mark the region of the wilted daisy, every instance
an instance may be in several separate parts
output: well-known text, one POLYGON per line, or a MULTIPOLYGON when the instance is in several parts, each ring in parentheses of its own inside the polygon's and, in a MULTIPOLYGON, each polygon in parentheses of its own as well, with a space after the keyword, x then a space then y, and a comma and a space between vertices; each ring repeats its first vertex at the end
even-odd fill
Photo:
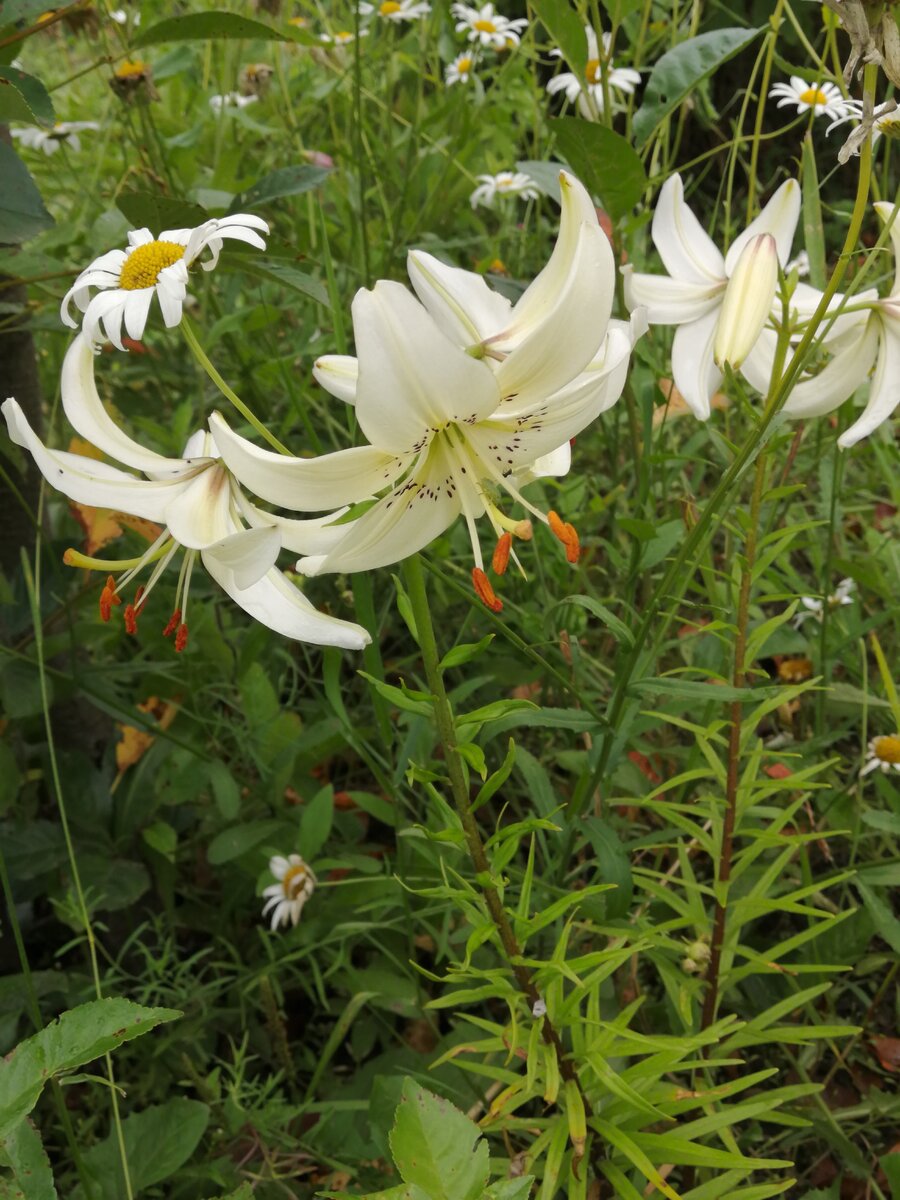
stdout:
POLYGON ((145 61, 126 59, 117 67, 109 84, 116 94, 125 101, 136 100, 142 102, 159 99, 159 94, 154 86, 151 67, 145 61))
POLYGON ((258 101, 258 96, 254 95, 243 95, 238 92, 230 92, 222 95, 214 95, 209 98, 209 106, 215 112, 221 112, 224 108, 235 107, 241 109, 258 101))
POLYGON ((807 619, 811 617, 821 620, 823 613, 825 609, 832 610, 843 606, 852 605, 854 601, 853 595, 856 585, 854 580, 850 578, 844 578, 838 584, 834 592, 827 597, 825 601, 817 597, 807 596, 800 597, 800 602, 805 611, 799 612, 794 620, 794 626, 798 627, 807 619))
POLYGON ((79 133, 85 130, 100 130, 99 123, 88 121, 78 122, 58 122, 50 129, 42 129, 38 127, 29 127, 11 130, 12 137, 20 141, 22 145, 32 149, 40 149, 47 155, 55 154, 63 143, 76 152, 81 148, 79 133))
POLYGON ((846 117, 852 110, 836 85, 832 83, 818 83, 810 84, 798 76, 790 76, 790 83, 778 82, 769 90, 769 98, 778 100, 777 107, 795 106, 798 114, 812 110, 815 117, 822 116, 830 117, 834 121, 846 117))
POLYGON ((64 410, 75 431, 99 450, 132 469, 127 472, 91 457, 49 449, 36 436, 16 399, 7 399, 2 408, 11 440, 28 451, 49 485, 78 503, 129 514, 163 526, 159 535, 140 557, 116 562, 90 559, 76 551, 66 552, 67 564, 108 574, 100 599, 100 615, 105 621, 122 602, 122 593, 149 567, 153 567, 145 586, 139 587, 123 611, 127 633, 136 633, 138 618, 149 596, 181 549, 183 553, 171 616, 162 633, 174 636, 175 650, 185 649, 188 636, 188 602, 192 573, 198 560, 221 588, 251 616, 287 638, 359 650, 372 639, 361 627, 318 612, 300 591, 274 565, 281 548, 307 553, 335 545, 344 530, 323 527, 323 521, 283 519, 258 509, 244 493, 240 483, 222 461, 212 435, 200 430, 188 440, 181 458, 167 458, 135 442, 110 417, 98 396, 94 376, 94 353, 83 333, 75 338, 66 355, 61 376, 61 397, 64 410))
POLYGON ((884 735, 876 737, 869 742, 866 763, 859 774, 864 775, 876 770, 886 773, 893 771, 900 772, 900 732, 890 735, 884 735))
POLYGON ((269 870, 279 882, 264 888, 263 896, 267 898, 261 915, 266 916, 271 912, 271 927, 274 931, 281 925, 297 925, 306 902, 312 896, 318 881, 313 871, 299 854, 291 854, 287 857, 273 856, 269 862, 269 870))
POLYGON ((482 46, 502 50, 513 48, 519 44, 522 31, 528 26, 528 20, 524 18, 510 19, 495 12, 493 3, 487 3, 479 9, 460 3, 454 3, 451 7, 451 13, 459 20, 455 27, 457 32, 466 32, 469 42, 478 43, 482 46))
POLYGON ((425 0, 383 0, 378 4, 369 3, 368 0, 363 0, 358 7, 358 11, 361 16, 368 16, 375 15, 387 21, 394 23, 417 20, 429 15, 431 11, 431 5, 425 0))
POLYGON ((470 202, 473 208, 480 205, 492 207, 497 197, 509 197, 514 196, 528 200, 537 199, 540 194, 536 182, 523 172, 504 171, 494 175, 482 174, 477 176, 480 185, 471 193, 470 202))
POLYGON ((205 272, 215 269, 225 238, 241 241, 265 250, 265 242, 259 233, 268 233, 268 223, 252 214, 235 214, 219 219, 213 219, 196 228, 164 231, 155 239, 148 228, 128 232, 128 250, 111 250, 97 259, 81 272, 61 304, 61 318, 66 325, 76 329, 78 323, 68 312, 72 301, 84 315, 82 325, 85 333, 95 344, 101 341, 100 326, 115 347, 123 350, 121 336, 123 323, 128 336, 136 341, 142 337, 153 297, 157 297, 165 326, 172 328, 180 322, 190 269, 206 249, 210 257, 200 263, 205 272))
POLYGON ((476 60, 472 53, 463 51, 445 68, 445 81, 448 86, 457 83, 466 83, 472 76, 476 60))
MULTIPOLYGON (((558 75, 547 84, 547 92, 552 95, 563 90, 568 103, 577 103, 580 114, 587 119, 596 119, 604 108, 603 78, 605 73, 608 89, 632 95, 641 80, 639 72, 629 68, 614 68, 611 58, 611 34, 607 31, 602 34, 603 53, 601 58, 596 31, 589 25, 585 25, 588 52, 588 56, 583 79, 573 72, 565 72, 558 75)), ((553 57, 561 57, 562 53, 559 49, 551 51, 553 57)))
POLYGON ((891 137, 900 137, 900 110, 895 99, 890 99, 877 107, 866 117, 863 101, 853 100, 847 101, 845 114, 833 121, 825 132, 829 135, 833 129, 851 119, 858 122, 837 154, 839 162, 844 163, 851 157, 859 154, 863 144, 871 134, 873 145, 883 133, 891 137))

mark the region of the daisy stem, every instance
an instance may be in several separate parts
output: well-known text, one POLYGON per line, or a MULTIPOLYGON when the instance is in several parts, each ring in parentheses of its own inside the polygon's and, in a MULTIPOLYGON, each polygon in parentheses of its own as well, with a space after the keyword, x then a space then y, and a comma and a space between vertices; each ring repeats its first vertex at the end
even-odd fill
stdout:
MULTIPOLYGON (((471 806, 469 788, 462 756, 457 745, 453 710, 445 688, 420 555, 414 554, 403 561, 403 571, 428 687, 431 692, 435 727, 443 752, 455 807, 462 824, 467 847, 488 911, 497 931, 508 964, 532 1011, 541 998, 530 972, 522 961, 522 952, 497 888, 478 824, 471 806)), ((577 1083, 587 1114, 593 1113, 593 1107, 585 1095, 573 1063, 567 1056, 559 1035, 547 1014, 542 1017, 541 1031, 544 1042, 553 1048, 562 1080, 577 1083)))
POLYGON ((281 443, 251 411, 223 379, 202 348, 190 324, 189 320, 185 314, 180 325, 188 345, 196 359, 219 390, 234 406, 254 429, 272 446, 280 453, 287 455, 291 452, 281 443))

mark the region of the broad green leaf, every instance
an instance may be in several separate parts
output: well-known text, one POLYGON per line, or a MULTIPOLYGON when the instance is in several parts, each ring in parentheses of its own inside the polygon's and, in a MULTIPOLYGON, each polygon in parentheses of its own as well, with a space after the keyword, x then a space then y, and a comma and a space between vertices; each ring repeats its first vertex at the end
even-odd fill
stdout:
POLYGON ((331 172, 331 168, 312 165, 307 163, 277 169, 259 180, 244 192, 236 196, 232 202, 230 212, 236 212, 261 206, 275 199, 301 194, 309 191, 321 185, 331 172))
POLYGON ((227 821, 235 820, 240 811, 240 791, 239 786, 226 765, 223 761, 216 759, 206 764, 204 768, 212 790, 216 805, 221 816, 227 821))
POLYGON ((857 879, 855 885, 863 900, 867 910, 873 921, 877 932, 891 947, 896 953, 900 954, 900 922, 880 895, 865 883, 857 879))
POLYGON ((488 1146, 475 1123, 447 1101, 426 1090, 411 1079, 406 1079, 390 1137, 390 1145, 397 1169, 406 1183, 423 1189, 432 1200, 482 1200, 488 1180, 489 1162, 488 1146))
POLYGON ((888 1180, 891 1191, 892 1200, 900 1200, 900 1153, 889 1153, 879 1159, 880 1166, 888 1180))
POLYGON ((335 1200, 433 1200, 427 1193, 417 1186, 404 1184, 377 1192, 365 1194, 340 1192, 322 1192, 316 1194, 335 1200))
POLYGON ((614 828, 606 821, 598 817, 587 817, 581 827, 591 845, 597 860, 597 882, 614 885, 615 891, 608 893, 605 898, 606 916, 612 920, 622 917, 630 907, 633 890, 630 862, 629 857, 614 828))
POLYGON ((13 1172, 13 1181, 0 1180, 0 1200, 58 1200, 58 1194, 55 1187, 51 1167, 38 1132, 30 1120, 23 1120, 0 1144, 0 1149, 5 1153, 13 1172))
POLYGON ((664 54, 656 63, 649 77, 641 106, 634 116, 633 131, 638 147, 642 146, 667 115, 673 111, 699 84, 758 37, 763 29, 726 28, 705 33, 689 38, 664 54))
POLYGON ((441 670, 462 665, 470 661, 482 653, 494 638, 495 634, 489 634, 475 643, 462 643, 454 647, 445 654, 439 665, 441 670))
MULTIPOLYGON (((160 1105, 150 1107, 126 1118, 122 1123, 122 1133, 132 1186, 136 1193, 170 1178, 193 1154, 208 1125, 210 1114, 208 1106, 198 1101, 182 1097, 175 1097, 160 1105)), ((83 1153, 83 1160, 87 1171, 100 1188, 100 1200, 119 1200, 126 1194, 116 1130, 106 1138, 83 1153)), ((79 1187, 71 1200, 83 1200, 84 1192, 79 1187)))
POLYGON ((155 236, 165 230, 200 225, 208 219, 206 211, 196 204, 153 193, 136 191, 120 193, 116 201, 117 206, 129 222, 136 228, 148 227, 155 236))
MULTIPOLYGON (((260 259, 254 256, 244 255, 233 260, 244 274, 283 286, 310 297, 319 303, 327 306, 329 302, 327 291, 321 281, 283 261, 270 258, 260 259)), ((345 516, 348 521, 360 515, 366 508, 359 505, 355 512, 353 507, 345 516)), ((343 518, 334 524, 345 522, 343 518)))
POLYGON ((296 39, 285 31, 281 31, 261 22, 228 12, 203 12, 161 20, 143 31, 134 40, 133 45, 137 48, 165 42, 192 40, 223 39, 290 42, 296 39))
POLYGON ((124 1043, 142 1035, 159 1024, 177 1019, 182 1013, 171 1009, 147 1008, 122 998, 92 1001, 67 1011, 40 1032, 20 1043, 0 1065, 0 1138, 6 1137, 33 1108, 43 1087, 53 1075, 84 1065, 124 1043))
POLYGON ((334 810, 333 788, 329 785, 320 789, 313 799, 303 807, 300 824, 300 851, 308 861, 315 857, 324 845, 331 830, 334 810))
POLYGON ((0 178, 3 182, 0 191, 0 243, 20 244, 54 224, 54 220, 46 208, 39 192, 30 174, 14 150, 0 141, 0 178))
POLYGON ((42 82, 13 65, 0 67, 0 121, 5 122, 13 121, 36 122, 51 124, 55 121, 54 105, 42 82))
POLYGON ((567 169, 563 163, 534 160, 521 160, 516 162, 516 169, 528 175, 537 185, 540 191, 554 200, 557 204, 561 204, 560 178, 560 171, 567 169))
POLYGON ((403 684, 399 687, 387 683, 364 671, 357 672, 370 683, 380 695, 402 710, 421 716, 431 716, 434 708, 430 694, 408 688, 403 684))
POLYGON ((583 23, 574 7, 556 0, 532 0, 532 8, 555 44, 561 51, 566 63, 579 79, 584 79, 588 53, 587 41, 583 23))
POLYGON ((161 820, 152 823, 142 831, 142 838, 145 843, 168 860, 174 862, 177 843, 177 832, 169 823, 161 820))
MULTIPOLYGON (((44 0, 4 0, 0 6, 0 29, 20 22, 33 24, 36 18, 48 11, 48 7, 44 0)), ((56 11, 75 6, 74 4, 60 5, 56 11)))
POLYGON ((207 849, 207 859, 211 865, 220 865, 242 855, 283 830, 284 822, 275 818, 243 823, 224 831, 215 837, 207 849))
POLYGON ((614 221, 626 216, 640 200, 648 182, 644 167, 634 148, 624 137, 605 126, 575 117, 562 117, 549 120, 550 130, 556 137, 559 148, 585 186, 599 197, 603 207, 614 221))
POLYGON ((528 1200, 534 1180, 533 1176, 529 1175, 497 1182, 485 1192, 485 1200, 528 1200))

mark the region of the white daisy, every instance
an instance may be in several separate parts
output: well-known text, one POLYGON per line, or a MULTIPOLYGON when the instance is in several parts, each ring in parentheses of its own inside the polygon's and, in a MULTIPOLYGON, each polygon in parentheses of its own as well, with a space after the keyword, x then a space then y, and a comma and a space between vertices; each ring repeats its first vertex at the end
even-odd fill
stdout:
POLYGON ((165 326, 172 328, 180 322, 186 294, 188 270, 207 248, 211 256, 200 264, 206 272, 216 267, 224 238, 232 238, 264 250, 265 243, 259 232, 268 233, 268 224, 259 217, 246 214, 235 214, 219 219, 212 219, 195 228, 163 231, 156 240, 147 228, 128 232, 128 250, 111 250, 97 259, 79 275, 62 302, 61 318, 66 325, 77 329, 77 321, 70 316, 69 308, 72 301, 84 315, 82 324, 85 333, 94 344, 102 341, 100 326, 117 349, 124 349, 121 339, 123 320, 127 335, 137 341, 142 337, 153 297, 157 296, 165 326))
MULTIPOLYGON (((352 43, 355 39, 355 34, 351 31, 343 30, 332 34, 320 34, 320 40, 325 44, 343 46, 352 43)), ((363 37, 367 36, 369 31, 366 29, 361 29, 358 36, 363 37)))
POLYGON ((895 772, 900 772, 900 733, 875 737, 869 743, 866 763, 859 774, 864 775, 876 770, 880 770, 884 773, 895 772))
POLYGON ((825 608, 832 610, 843 606, 852 605, 854 601, 853 593, 856 587, 855 581, 850 578, 844 578, 838 584, 834 593, 830 594, 824 602, 821 598, 809 596, 801 596, 800 601, 805 611, 801 611, 794 620, 794 626, 799 627, 807 618, 812 617, 821 620, 825 608))
POLYGON ((258 100, 258 96, 254 95, 242 95, 238 92, 230 92, 222 95, 214 95, 209 98, 209 106, 216 113, 221 112, 223 108, 234 107, 243 108, 254 103, 258 100))
POLYGON ((279 882, 264 889, 263 896, 267 898, 263 910, 263 917, 272 912, 271 927, 274 931, 281 925, 296 925, 300 918, 304 905, 313 893, 318 881, 313 871, 298 854, 291 854, 287 857, 273 856, 269 862, 269 870, 279 882))
POLYGON ((479 186, 471 193, 470 202, 473 208, 480 205, 492 207, 497 196, 517 196, 527 200, 536 199, 540 194, 536 182, 523 172, 504 171, 494 175, 486 174, 477 175, 479 186))
POLYGON ((883 133, 891 137, 900 137, 900 110, 895 99, 889 99, 874 109, 869 117, 865 116, 863 102, 858 100, 847 100, 845 107, 846 111, 828 126, 825 134, 830 134, 833 129, 849 120, 855 120, 857 123, 838 153, 838 161, 845 164, 851 157, 857 155, 870 132, 873 145, 883 133))
POLYGON ((843 118, 850 114, 849 102, 841 93, 839 88, 833 83, 818 83, 810 84, 798 76, 790 76, 790 83, 778 82, 769 90, 769 98, 773 99, 778 98, 777 107, 795 106, 798 115, 813 109, 815 117, 824 115, 836 120, 843 118))
POLYGON ((385 20, 395 23, 420 19, 430 14, 432 6, 425 0, 383 0, 377 5, 364 0, 357 6, 360 16, 370 16, 374 14, 385 20))
MULTIPOLYGON (((547 92, 552 95, 563 90, 568 103, 577 103, 580 114, 587 119, 596 119, 604 109, 603 78, 605 73, 608 89, 632 95, 641 81, 639 72, 629 68, 613 68, 611 56, 611 35, 607 30, 601 37, 603 50, 601 56, 597 35, 591 26, 585 25, 585 32, 588 49, 588 56, 583 79, 572 72, 565 72, 557 76, 548 83, 547 92)), ((551 52, 553 57, 562 57, 562 52, 558 49, 551 52)))
POLYGON ((38 127, 29 127, 11 130, 12 137, 20 141, 22 145, 32 149, 40 149, 47 155, 55 154, 64 142, 77 153, 81 147, 79 132, 86 130, 100 130, 99 123, 88 121, 80 122, 58 122, 50 129, 45 130, 38 127))
POLYGON ((472 76, 477 59, 471 52, 464 51, 455 58, 445 69, 445 81, 448 86, 457 83, 467 83, 472 76))
POLYGON ((509 19, 501 14, 495 12, 493 3, 487 3, 479 9, 460 3, 454 3, 451 7, 451 13, 459 20, 455 27, 457 32, 467 32, 468 41, 499 50, 511 49, 519 44, 522 31, 527 27, 529 21, 525 18, 509 19))

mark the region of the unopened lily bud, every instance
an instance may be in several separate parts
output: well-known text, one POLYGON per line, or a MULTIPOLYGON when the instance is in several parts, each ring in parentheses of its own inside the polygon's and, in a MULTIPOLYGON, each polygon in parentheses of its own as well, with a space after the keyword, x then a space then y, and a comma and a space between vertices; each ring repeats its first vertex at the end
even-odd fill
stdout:
POLYGON ((778 276, 778 262, 776 240, 771 234, 760 234, 748 241, 739 258, 735 269, 727 285, 717 328, 714 349, 715 362, 721 367, 728 365, 736 369, 741 365, 756 343, 767 321, 774 299, 778 276))

